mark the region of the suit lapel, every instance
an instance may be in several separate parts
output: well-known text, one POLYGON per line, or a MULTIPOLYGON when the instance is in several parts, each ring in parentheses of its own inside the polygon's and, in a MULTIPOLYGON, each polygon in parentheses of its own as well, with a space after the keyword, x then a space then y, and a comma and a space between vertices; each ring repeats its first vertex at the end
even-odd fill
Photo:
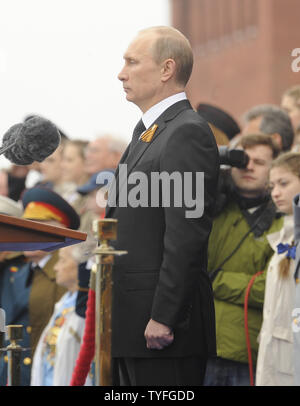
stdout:
POLYGON ((166 126, 163 120, 161 123, 159 120, 155 120, 157 121, 155 122, 158 126, 156 131, 151 141, 152 142, 145 142, 141 140, 138 141, 134 147, 131 152, 127 157, 127 159, 123 162, 127 164, 127 175, 129 175, 134 167, 140 159, 147 149, 158 137, 162 132, 166 126))
POLYGON ((158 127, 151 141, 149 142, 144 142, 140 140, 135 146, 127 157, 123 162, 127 164, 127 174, 129 175, 134 167, 146 151, 149 146, 158 139, 158 138, 162 133, 166 126, 166 123, 171 120, 176 116, 183 110, 188 108, 192 108, 188 100, 184 100, 174 104, 170 107, 164 112, 151 124, 150 129, 155 123, 158 127))
MULTIPOLYGON (((129 154, 129 145, 123 156, 119 163, 114 179, 109 188, 108 194, 113 200, 114 192, 116 196, 114 200, 116 202, 118 201, 118 197, 122 188, 125 186, 123 182, 118 188, 119 178, 119 164, 127 164, 127 178, 134 167, 141 157, 145 152, 150 145, 155 140, 165 127, 165 123, 163 122, 159 124, 153 138, 149 143, 139 140, 129 154), (127 150, 127 154, 125 154, 127 150)), ((109 216, 114 206, 107 206, 106 217, 110 217, 109 216)))
MULTIPOLYGON (((171 120, 175 117, 182 111, 188 109, 192 109, 190 102, 187 100, 183 100, 176 103, 170 107, 158 117, 158 119, 153 122, 150 127, 155 124, 158 126, 154 135, 151 142, 144 142, 139 140, 129 154, 129 150, 130 144, 129 144, 122 157, 118 165, 115 175, 114 179, 110 187, 109 194, 115 187, 116 193, 116 202, 117 200, 123 185, 118 188, 119 170, 119 164, 127 164, 127 178, 132 171, 149 146, 158 139, 158 137, 162 134, 167 122, 171 120)), ((112 210, 113 206, 109 207, 108 205, 106 212, 106 217, 108 217, 112 210)))

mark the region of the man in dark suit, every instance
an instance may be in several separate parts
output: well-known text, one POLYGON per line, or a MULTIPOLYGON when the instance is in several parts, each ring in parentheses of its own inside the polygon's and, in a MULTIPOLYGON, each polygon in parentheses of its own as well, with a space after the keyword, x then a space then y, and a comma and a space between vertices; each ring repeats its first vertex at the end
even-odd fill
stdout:
POLYGON ((206 269, 207 263, 207 243, 211 228, 213 207, 217 183, 219 163, 215 139, 208 125, 192 108, 183 91, 192 71, 193 57, 189 42, 179 31, 169 27, 154 27, 141 31, 129 46, 124 56, 125 64, 118 77, 122 81, 127 100, 136 104, 144 113, 134 132, 132 140, 120 161, 115 180, 110 189, 106 217, 116 218, 118 222, 118 238, 114 245, 116 249, 128 250, 128 254, 116 259, 113 273, 112 355, 117 373, 116 385, 202 385, 207 356, 215 354, 215 326, 212 290, 206 269), (138 177, 141 183, 133 185, 138 177))

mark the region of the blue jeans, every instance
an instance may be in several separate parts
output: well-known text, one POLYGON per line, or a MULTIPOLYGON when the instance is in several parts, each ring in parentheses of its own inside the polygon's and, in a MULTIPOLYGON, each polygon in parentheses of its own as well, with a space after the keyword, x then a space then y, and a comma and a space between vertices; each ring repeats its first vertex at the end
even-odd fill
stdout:
MULTIPOLYGON (((250 384, 249 368, 248 364, 216 357, 209 359, 207 363, 206 372, 204 380, 204 386, 249 386, 250 384)), ((254 377, 255 375, 255 371, 253 371, 254 377)))

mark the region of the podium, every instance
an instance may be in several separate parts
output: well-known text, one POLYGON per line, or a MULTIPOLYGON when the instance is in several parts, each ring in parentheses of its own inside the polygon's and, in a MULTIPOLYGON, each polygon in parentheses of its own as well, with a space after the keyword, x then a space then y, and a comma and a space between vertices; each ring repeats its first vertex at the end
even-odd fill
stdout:
POLYGON ((71 245, 85 241, 87 236, 86 233, 81 232, 61 227, 51 225, 36 221, 28 220, 11 216, 0 214, 0 251, 31 251, 35 250, 52 251, 71 245))
MULTIPOLYGON (((36 221, 28 220, 11 216, 0 214, 0 251, 32 251, 36 250, 53 251, 58 249, 85 241, 87 236, 85 233, 61 227, 51 225, 36 221)), ((18 339, 22 338, 17 335, 20 334, 22 326, 8 326, 12 340, 12 344, 5 349, 1 348, 3 346, 5 333, 5 315, 2 309, 0 309, 0 354, 9 349, 9 363, 8 386, 18 386, 20 379, 20 356, 22 348, 16 343, 18 339)))

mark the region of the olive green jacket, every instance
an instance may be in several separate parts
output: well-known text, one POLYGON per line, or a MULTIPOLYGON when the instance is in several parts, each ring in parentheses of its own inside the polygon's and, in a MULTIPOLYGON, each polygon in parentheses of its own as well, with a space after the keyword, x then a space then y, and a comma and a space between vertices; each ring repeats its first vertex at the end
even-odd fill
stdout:
MULTIPOLYGON (((247 348, 245 334, 244 301, 247 287, 254 274, 267 268, 267 264, 274 252, 266 239, 266 235, 280 229, 283 224, 282 218, 275 218, 269 229, 256 239, 251 231, 233 256, 228 259, 216 274, 213 284, 216 320, 217 355, 225 359, 242 362, 248 362, 247 348)), ((240 209, 236 203, 230 203, 214 221, 209 241, 208 256, 208 271, 212 274, 233 251, 250 228, 240 209)), ((262 321, 262 311, 264 298, 265 272, 256 278, 251 289, 248 302, 248 324, 252 353, 252 360, 256 362, 258 346, 257 339, 262 321)))

